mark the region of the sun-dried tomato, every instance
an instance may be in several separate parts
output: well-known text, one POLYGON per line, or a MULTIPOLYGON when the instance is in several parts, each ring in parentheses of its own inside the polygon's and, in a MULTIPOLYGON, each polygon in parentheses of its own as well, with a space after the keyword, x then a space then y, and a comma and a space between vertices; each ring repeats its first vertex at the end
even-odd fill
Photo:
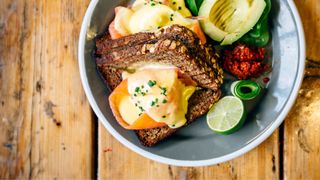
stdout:
POLYGON ((266 50, 265 48, 255 47, 250 47, 242 44, 238 44, 240 45, 237 45, 232 49, 225 50, 223 54, 224 54, 224 69, 228 71, 232 74, 238 77, 238 79, 248 79, 254 77, 258 77, 270 67, 264 63, 263 62, 265 58, 266 50))

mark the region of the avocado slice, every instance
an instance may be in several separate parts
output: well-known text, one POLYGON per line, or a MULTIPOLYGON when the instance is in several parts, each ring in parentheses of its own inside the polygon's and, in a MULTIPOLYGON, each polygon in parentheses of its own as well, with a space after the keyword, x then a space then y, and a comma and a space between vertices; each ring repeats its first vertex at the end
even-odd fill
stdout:
POLYGON ((219 42, 223 45, 229 45, 233 43, 239 39, 245 34, 251 30, 258 21, 264 10, 266 6, 265 0, 204 0, 199 10, 199 16, 204 18, 200 22, 204 32, 214 40, 219 42))

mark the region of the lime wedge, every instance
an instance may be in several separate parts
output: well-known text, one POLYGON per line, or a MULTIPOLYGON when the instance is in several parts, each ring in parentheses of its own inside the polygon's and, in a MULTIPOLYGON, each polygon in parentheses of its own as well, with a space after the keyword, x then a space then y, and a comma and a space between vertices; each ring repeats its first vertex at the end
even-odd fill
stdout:
POLYGON ((243 103, 239 98, 232 96, 227 96, 223 98, 212 107, 207 114, 207 123, 210 129, 211 129, 215 132, 226 135, 230 134, 236 131, 240 128, 241 128, 244 123, 246 118, 246 114, 243 103))

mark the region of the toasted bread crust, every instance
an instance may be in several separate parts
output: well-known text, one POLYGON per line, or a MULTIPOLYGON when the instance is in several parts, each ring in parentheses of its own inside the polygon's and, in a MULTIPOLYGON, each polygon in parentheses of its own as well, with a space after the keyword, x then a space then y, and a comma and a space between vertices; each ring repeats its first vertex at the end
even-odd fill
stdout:
MULTIPOLYGON (((122 82, 121 75, 122 71, 135 63, 144 63, 157 62, 174 65, 194 79, 198 84, 202 88, 196 91, 190 98, 188 104, 188 111, 186 115, 187 125, 191 123, 201 116, 205 114, 215 102, 219 100, 221 94, 220 87, 222 83, 222 71, 213 55, 213 49, 200 45, 199 40, 189 29, 180 26, 174 25, 156 33, 140 33, 115 40, 109 40, 107 36, 97 39, 96 44, 97 48, 96 53, 97 57, 96 60, 98 69, 111 90, 117 87, 122 82)), ((135 131, 141 143, 145 146, 152 146, 171 135, 179 129, 174 129, 167 127, 138 130, 135 131)))
POLYGON ((154 33, 140 33, 122 38, 120 39, 107 41, 103 38, 97 41, 97 53, 99 58, 97 58, 97 64, 99 68, 108 68, 108 66, 119 69, 124 69, 139 63, 160 63, 173 65, 177 67, 183 72, 191 76, 191 78, 199 84, 199 86, 205 87, 213 90, 217 90, 223 82, 222 76, 223 72, 217 61, 212 48, 201 45, 197 37, 193 32, 186 28, 178 25, 174 25, 154 33), (152 39, 144 39, 148 37, 152 39), (126 45, 121 45, 122 42, 126 45))

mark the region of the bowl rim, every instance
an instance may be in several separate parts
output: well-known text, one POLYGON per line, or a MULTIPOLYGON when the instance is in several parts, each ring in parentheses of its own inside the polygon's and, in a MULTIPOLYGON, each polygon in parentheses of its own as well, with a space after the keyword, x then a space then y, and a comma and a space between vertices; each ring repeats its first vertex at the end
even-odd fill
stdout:
POLYGON ((306 53, 304 32, 302 24, 301 19, 297 10, 296 6, 293 1, 286 0, 293 15, 296 25, 298 31, 299 49, 299 54, 298 71, 295 83, 290 96, 285 106, 276 119, 273 123, 262 132, 254 139, 246 145, 238 150, 220 157, 204 160, 178 160, 170 158, 163 157, 146 151, 132 143, 120 135, 109 123, 106 118, 100 110, 96 102, 90 89, 86 72, 85 59, 84 53, 85 51, 85 43, 87 30, 90 23, 93 12, 99 0, 92 0, 88 7, 82 23, 79 39, 78 48, 78 57, 80 73, 82 84, 83 87, 88 100, 93 110, 101 122, 104 126, 112 135, 116 139, 125 146, 135 152, 147 158, 161 163, 178 166, 192 167, 213 165, 216 164, 231 160, 244 154, 256 147, 269 137, 280 125, 284 120, 292 107, 298 95, 298 92, 302 84, 304 73, 306 53))

